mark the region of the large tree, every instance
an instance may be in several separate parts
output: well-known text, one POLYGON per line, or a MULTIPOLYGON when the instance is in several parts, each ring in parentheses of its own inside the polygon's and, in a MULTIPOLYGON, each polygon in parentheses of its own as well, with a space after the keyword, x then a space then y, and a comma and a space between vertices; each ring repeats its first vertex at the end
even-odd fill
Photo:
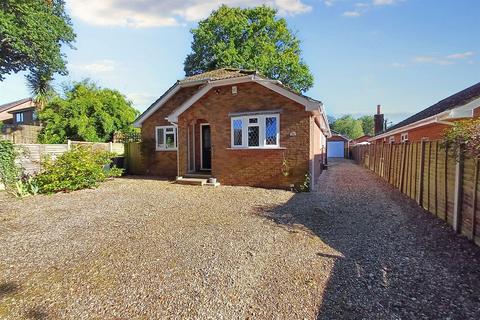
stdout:
POLYGON ((65 57, 61 50, 63 44, 71 46, 75 38, 70 19, 66 13, 64 0, 0 0, 0 81, 4 80, 6 75, 23 71, 34 72, 48 68, 52 73, 67 74, 65 57))
POLYGON ((198 27, 191 30, 193 36, 192 51, 185 60, 184 70, 188 76, 224 67, 230 67, 242 69, 256 70, 267 77, 281 81, 292 89, 299 92, 307 90, 313 86, 313 77, 308 67, 301 57, 300 41, 288 27, 285 19, 277 17, 277 10, 264 6, 252 8, 233 8, 222 5, 219 9, 213 12, 207 19, 200 21, 198 27))
POLYGON ((64 89, 63 97, 55 97, 39 112, 39 119, 45 124, 39 136, 39 140, 43 143, 65 143, 68 139, 81 141, 104 142, 111 141, 115 132, 130 133, 134 131, 132 124, 138 114, 137 110, 133 108, 131 102, 127 100, 125 96, 115 90, 101 88, 89 81, 85 80, 64 89))
POLYGON ((332 126, 333 130, 350 138, 351 139, 356 139, 364 135, 361 121, 357 119, 354 119, 351 115, 347 115, 340 118, 336 119, 332 126))
POLYGON ((363 131, 365 135, 373 135, 374 133, 374 117, 372 116, 366 115, 361 117, 357 120, 360 120, 362 124, 363 131))

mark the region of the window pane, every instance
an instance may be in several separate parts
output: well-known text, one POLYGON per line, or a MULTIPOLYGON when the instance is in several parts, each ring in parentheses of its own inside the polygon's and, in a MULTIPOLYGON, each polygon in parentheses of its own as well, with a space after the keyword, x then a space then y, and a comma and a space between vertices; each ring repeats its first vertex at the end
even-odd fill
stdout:
POLYGON ((164 144, 164 132, 163 128, 158 128, 157 131, 157 146, 158 148, 162 148, 164 144))
POLYGON ((259 146, 259 127, 257 126, 252 126, 248 127, 248 146, 259 146))
POLYGON ((242 140, 242 129, 243 121, 240 119, 235 119, 237 120, 233 120, 233 125, 232 123, 233 129, 233 136, 234 134, 233 140, 234 146, 241 146, 243 141, 242 140))
POLYGON ((266 140, 266 144, 269 145, 277 145, 277 118, 275 117, 267 117, 266 120, 265 134, 266 140))
POLYGON ((174 133, 168 133, 165 135, 166 143, 165 147, 168 149, 176 148, 175 147, 175 137, 174 133))
POLYGON ((258 118, 251 118, 250 120, 249 118, 249 123, 252 124, 258 123, 258 118))

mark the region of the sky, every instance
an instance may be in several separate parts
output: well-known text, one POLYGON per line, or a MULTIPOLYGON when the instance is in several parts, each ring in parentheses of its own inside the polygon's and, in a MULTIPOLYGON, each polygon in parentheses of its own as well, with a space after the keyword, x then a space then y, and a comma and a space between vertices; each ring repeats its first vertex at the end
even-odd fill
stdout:
MULTIPOLYGON (((277 8, 280 16, 286 18, 289 26, 302 42, 302 56, 315 77, 315 84, 306 94, 323 102, 329 115, 337 117, 346 114, 357 116, 374 113, 379 103, 390 122, 396 123, 444 98, 480 81, 480 27, 478 20, 480 1, 476 0, 219 0, 145 0, 139 1, 117 0, 65 0, 77 37, 74 50, 65 47, 70 74, 66 77, 56 76, 55 85, 60 89, 62 83, 90 78, 102 86, 117 89, 127 96, 138 110, 143 111, 170 87, 176 80, 184 77, 183 62, 189 52, 192 38, 189 30, 222 4, 245 7, 265 4, 277 8)), ((0 85, 0 105, 29 96, 23 73, 8 76, 0 85)))

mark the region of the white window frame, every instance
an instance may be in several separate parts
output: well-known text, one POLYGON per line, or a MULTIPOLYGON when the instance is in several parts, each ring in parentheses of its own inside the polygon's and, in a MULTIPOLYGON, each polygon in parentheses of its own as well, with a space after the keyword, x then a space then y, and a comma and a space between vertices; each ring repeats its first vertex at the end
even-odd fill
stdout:
POLYGON ((231 117, 231 148, 236 149, 257 149, 276 148, 280 148, 280 114, 255 114, 257 115, 237 116, 231 117), (266 118, 276 118, 276 145, 267 145, 266 140, 266 118), (248 128, 252 126, 259 126, 259 146, 248 146, 248 128), (235 120, 242 120, 242 145, 234 145, 234 129, 233 124, 235 120), (250 119, 254 119, 258 119, 258 123, 252 124, 248 123, 250 119))
POLYGON ((19 123, 23 123, 24 121, 24 112, 17 112, 19 113, 15 113, 15 119, 16 121, 14 122, 19 123), (17 120, 20 118, 22 120, 17 120))
POLYGON ((408 132, 404 132, 406 133, 402 133, 401 136, 400 140, 402 144, 403 143, 408 142, 409 138, 408 137, 408 132))
POLYGON ((390 144, 395 143, 395 136, 391 136, 389 139, 389 142, 390 144))
POLYGON ((177 130, 176 126, 156 126, 155 129, 155 145, 156 151, 175 151, 178 149, 177 134, 177 130), (174 140, 174 147, 169 149, 166 145, 166 141, 167 129, 171 129, 169 128, 173 128, 174 140), (163 129, 163 139, 164 143, 163 146, 158 146, 158 133, 159 129, 163 129))

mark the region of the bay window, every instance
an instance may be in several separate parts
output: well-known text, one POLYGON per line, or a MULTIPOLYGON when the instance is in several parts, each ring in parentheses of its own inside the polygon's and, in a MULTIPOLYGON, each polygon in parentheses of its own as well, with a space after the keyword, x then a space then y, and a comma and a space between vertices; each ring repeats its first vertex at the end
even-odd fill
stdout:
POLYGON ((279 124, 279 114, 267 114, 263 115, 241 116, 231 117, 231 148, 270 148, 279 147, 279 133, 280 129, 279 124))
POLYGON ((177 148, 177 128, 174 126, 157 126, 156 129, 156 149, 157 151, 162 150, 176 150, 177 148))

